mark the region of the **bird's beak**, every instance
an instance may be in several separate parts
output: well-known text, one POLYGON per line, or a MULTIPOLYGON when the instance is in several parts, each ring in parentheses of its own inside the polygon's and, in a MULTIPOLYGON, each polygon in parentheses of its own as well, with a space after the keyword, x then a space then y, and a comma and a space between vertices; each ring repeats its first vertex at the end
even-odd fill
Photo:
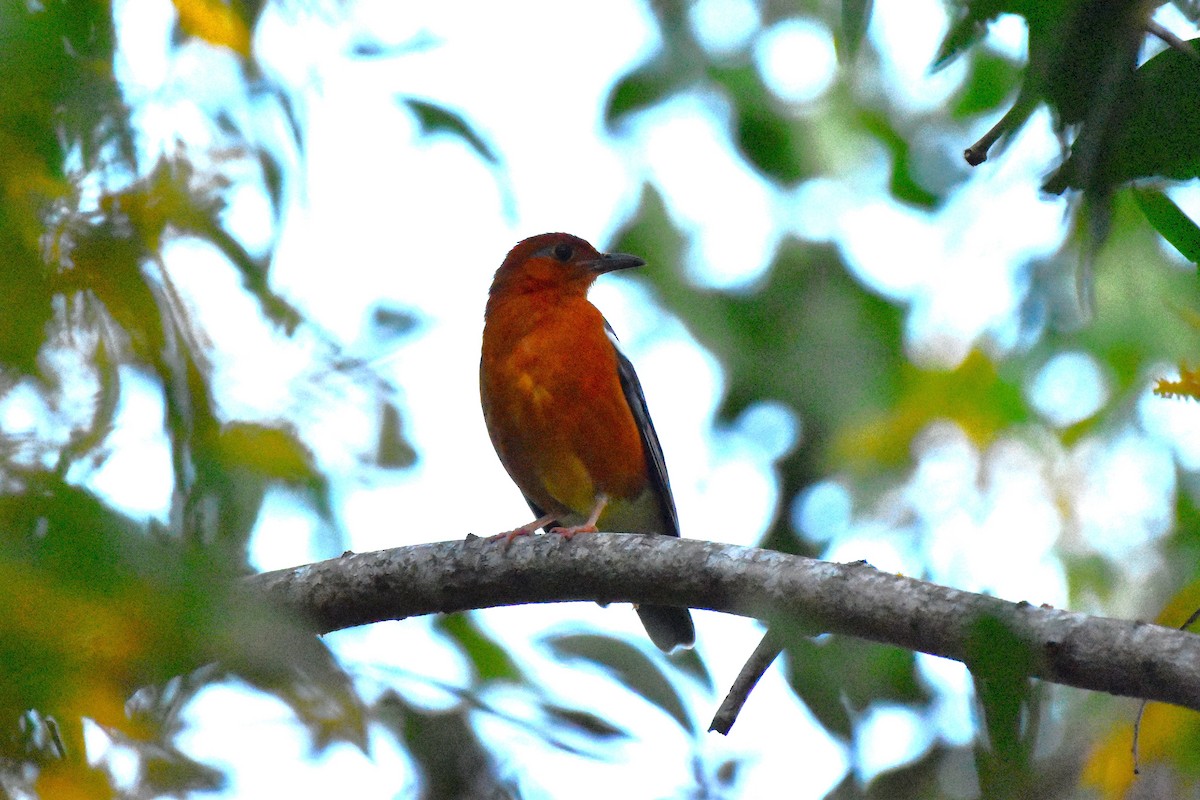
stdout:
POLYGON ((618 253, 603 254, 599 259, 587 262, 587 266, 598 275, 609 272, 643 266, 646 262, 641 258, 636 256, 618 253))

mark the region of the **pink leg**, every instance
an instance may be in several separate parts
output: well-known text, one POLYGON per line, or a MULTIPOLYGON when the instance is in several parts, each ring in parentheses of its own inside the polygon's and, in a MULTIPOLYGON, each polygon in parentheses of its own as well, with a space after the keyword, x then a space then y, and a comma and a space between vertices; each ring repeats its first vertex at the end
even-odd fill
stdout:
POLYGON ((538 529, 552 522, 556 516, 555 514, 546 514, 541 517, 531 522, 509 531, 497 534, 487 537, 488 541, 493 541, 504 540, 505 547, 509 544, 516 538, 522 536, 531 535, 538 529))
POLYGON ((566 527, 556 527, 551 529, 550 533, 558 534, 569 540, 579 533, 593 533, 598 531, 597 522, 609 500, 608 496, 604 494, 599 494, 594 507, 585 524, 566 527))

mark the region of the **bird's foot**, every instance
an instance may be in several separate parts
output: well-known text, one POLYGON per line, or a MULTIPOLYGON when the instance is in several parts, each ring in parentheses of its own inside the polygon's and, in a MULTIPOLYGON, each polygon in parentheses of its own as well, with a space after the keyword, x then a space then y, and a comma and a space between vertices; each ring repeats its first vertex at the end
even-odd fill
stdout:
POLYGON ((518 537, 533 535, 535 529, 532 529, 526 526, 522 526, 510 531, 499 533, 485 538, 489 542, 501 542, 503 548, 506 549, 518 537))
POLYGON ((555 527, 550 530, 550 533, 557 534, 568 540, 573 539, 576 535, 584 533, 595 533, 599 531, 595 524, 584 524, 580 525, 563 527, 555 527))

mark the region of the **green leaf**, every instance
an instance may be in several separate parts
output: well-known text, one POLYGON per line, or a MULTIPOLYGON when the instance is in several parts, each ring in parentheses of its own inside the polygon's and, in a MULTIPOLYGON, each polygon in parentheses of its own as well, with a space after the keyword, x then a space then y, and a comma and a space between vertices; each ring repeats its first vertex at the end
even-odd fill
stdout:
MULTIPOLYGON (((14 238, 5 237, 0 231, 0 242, 7 256, 0 272, 0 317, 4 322, 0 335, 0 364, 26 374, 34 374, 37 370, 36 358, 47 335, 47 327, 52 315, 51 293, 41 266, 36 257, 24 251, 14 238)), ((0 208, 0 218, 5 213, 0 208)))
MULTIPOLYGON (((1200 176, 1200 57, 1191 56, 1169 47, 1143 64, 1136 72, 1134 99, 1108 169, 1116 182, 1148 176, 1185 180, 1200 176)), ((1194 53, 1200 56, 1200 39, 1189 41, 1194 53)))
MULTIPOLYGON (((834 444, 842 430, 885 414, 901 388, 903 311, 875 294, 852 277, 834 248, 790 239, 782 243, 766 275, 753 289, 734 292, 697 291, 684 272, 685 240, 670 219, 661 195, 647 186, 635 219, 615 241, 615 249, 639 254, 649 262, 638 274, 653 285, 656 298, 681 318, 692 334, 722 362, 728 386, 720 408, 721 420, 733 420, 751 405, 772 399, 794 410, 803 419, 805 433, 801 444, 779 464, 784 502, 814 480, 828 476, 834 444)), ((791 531, 788 514, 780 513, 763 546, 791 553, 804 545, 791 531)))
POLYGON ((542 707, 549 720, 562 727, 591 739, 600 740, 629 739, 629 733, 596 715, 577 709, 570 709, 554 704, 548 704, 542 707))
POLYGON ((417 458, 416 452, 404 435, 402 418, 396 404, 388 402, 382 405, 378 434, 376 442, 375 461, 378 466, 387 469, 402 469, 413 465, 417 458))
POLYGON ((647 62, 619 80, 613 88, 607 100, 603 116, 610 129, 629 115, 661 102, 678 87, 679 72, 669 68, 661 56, 647 62))
POLYGON ((220 447, 228 468, 234 465, 247 467, 269 478, 297 484, 304 484, 320 478, 312 453, 289 426, 273 427, 256 423, 235 422, 223 427, 220 436, 220 447))
POLYGON ((409 108, 417 119, 421 135, 429 137, 438 134, 445 134, 461 140, 491 165, 499 164, 499 158, 493 150, 466 120, 463 116, 446 108, 426 101, 405 97, 399 101, 409 108))
POLYGON ((940 46, 932 66, 933 71, 941 70, 983 39, 987 32, 987 26, 991 19, 999 13, 999 9, 989 3, 979 2, 960 3, 961 15, 950 27, 940 46))
POLYGON ((677 651, 667 656, 668 660, 677 668, 693 677, 708 691, 715 691, 715 685, 712 677, 704 661, 695 649, 691 648, 677 651))
POLYGON ((1146 13, 1144 4, 1106 0, 1062 0, 1054 3, 1031 3, 1024 13, 1029 31, 1029 75, 1036 83, 1046 101, 1057 113, 1059 126, 1083 122, 1091 125, 1096 136, 1107 136, 1107 127, 1117 121, 1137 63, 1137 53, 1145 34, 1146 13))
POLYGON ((951 108, 951 113, 954 118, 961 119, 992 111, 1000 106, 1008 97, 1012 95, 1020 80, 1020 71, 1017 65, 1003 57, 985 51, 977 54, 972 58, 970 71, 951 108))
POLYGON ((752 165, 768 177, 786 184, 794 184, 811 174, 811 170, 802 155, 800 140, 803 130, 799 121, 788 118, 776 106, 757 69, 748 63, 734 67, 711 67, 709 76, 724 89, 734 109, 733 136, 738 149, 752 165))
POLYGON ((833 637, 826 646, 824 654, 832 670, 841 664, 854 663, 857 667, 852 674, 855 680, 845 681, 844 688, 848 702, 857 710, 864 710, 874 702, 888 702, 910 704, 923 702, 929 699, 928 693, 918 676, 915 655, 912 651, 893 646, 878 644, 850 637, 833 637))
POLYGON ((876 111, 864 110, 860 116, 860 121, 865 129, 879 140, 889 151, 892 157, 891 179, 889 189, 897 199, 918 207, 931 209, 940 205, 942 198, 921 185, 912 173, 911 166, 911 145, 893 125, 890 119, 885 115, 876 111))
POLYGON ((596 664, 632 690, 673 717, 684 730, 693 731, 694 726, 687 713, 682 699, 655 661, 634 645, 613 638, 584 634, 548 636, 543 641, 560 660, 584 660, 596 664))
MULTIPOLYGON (((1170 47, 1120 78, 1108 92, 1098 95, 1088 84, 1105 64, 1076 66, 1080 70, 1092 70, 1075 81, 1082 86, 1062 88, 1068 102, 1091 109, 1085 116, 1077 110, 1083 123, 1066 162, 1046 180, 1043 189, 1058 194, 1068 188, 1083 189, 1103 198, 1115 185, 1141 177, 1161 177, 1183 181, 1200 175, 1200 60, 1170 47)), ((1199 40, 1189 43, 1197 53, 1199 40)))
POLYGON ((975 621, 971 631, 966 662, 971 671, 978 700, 983 710, 987 741, 976 748, 980 784, 985 797, 1028 797, 1033 781, 1033 756, 1037 727, 1036 693, 1030 677, 1035 659, 1034 649, 1021 641, 1006 623, 996 617, 984 616, 975 621))
POLYGON ((215 640, 214 657, 252 685, 273 695, 287 704, 307 731, 314 749, 319 750, 337 743, 349 743, 366 753, 368 712, 357 692, 353 679, 342 668, 326 645, 302 622, 258 601, 214 620, 214 624, 222 626, 222 637, 215 640))
POLYGON ((506 800, 521 796, 499 773, 492 757, 470 719, 470 706, 461 705, 445 712, 426 711, 411 704, 391 690, 382 696, 374 708, 374 719, 391 731, 405 747, 421 779, 420 797, 429 799, 481 797, 497 800, 506 800))
POLYGON ((792 185, 805 177, 805 171, 793 145, 791 124, 779 115, 761 107, 749 104, 738 104, 735 128, 736 141, 741 151, 752 164, 768 176, 792 185))
POLYGON ((519 682, 524 680, 524 675, 502 646, 482 632, 468 613, 438 615, 433 622, 434 628, 453 640, 459 645, 461 651, 470 661, 479 680, 486 682, 499 680, 519 682))
POLYGON ((1139 207, 1150 224, 1188 260, 1200 266, 1200 227, 1189 217, 1162 190, 1134 188, 1133 193, 1139 207))
POLYGON ((856 57, 869 24, 873 8, 873 0, 841 0, 841 24, 835 39, 835 44, 840 61, 847 63, 853 61, 856 57))
POLYGON ((840 669, 833 675, 829 674, 826 662, 821 656, 820 644, 807 638, 789 637, 784 653, 786 672, 792 689, 826 731, 848 742, 853 736, 853 722, 849 711, 843 699, 839 679, 848 674, 850 669, 840 669))
POLYGON ((93 353, 93 366, 97 382, 97 390, 95 394, 95 404, 89 425, 76 433, 60 453, 58 472, 63 475, 66 468, 75 461, 90 455, 100 456, 102 446, 114 429, 121 393, 121 383, 118 365, 110 356, 109 347, 104 338, 98 338, 93 353))
POLYGON ((283 195, 284 173, 284 166, 277 157, 264 149, 260 148, 255 151, 258 161, 264 189, 270 202, 274 220, 277 224, 283 208, 284 199, 283 195))
POLYGON ((158 794, 179 796, 194 793, 223 791, 227 788, 228 780, 222 771, 189 758, 181 753, 167 749, 155 749, 146 756, 141 766, 143 772, 142 779, 151 791, 158 794))
POLYGON ((874 776, 863 790, 861 783, 862 778, 852 770, 837 789, 826 796, 825 800, 894 800, 898 798, 943 798, 947 796, 946 787, 948 783, 945 777, 948 759, 952 764, 955 754, 954 748, 936 744, 914 761, 908 762, 874 776))
POLYGON ((421 324, 421 317, 410 309, 383 303, 377 305, 371 310, 370 321, 372 336, 379 339, 398 339, 409 335, 416 331, 421 324))
POLYGON ((1161 235, 1149 225, 1132 192, 1118 192, 1114 197, 1113 235, 1100 254, 1095 276, 1096 313, 1089 324, 1071 332, 1049 329, 1044 338, 1040 358, 1045 359, 1054 351, 1083 349, 1104 364, 1107 375, 1113 382, 1114 398, 1131 391, 1135 397, 1144 393, 1147 370, 1162 369, 1151 365, 1193 360, 1200 349, 1200 330, 1189 318, 1190 314, 1172 312, 1172 307, 1180 309, 1200 308, 1200 282, 1193 271, 1180 269, 1161 252, 1161 235))
POLYGON ((914 654, 910 651, 848 637, 832 636, 811 639, 776 625, 772 630, 784 631, 786 661, 789 681, 795 693, 830 732, 848 739, 852 737, 855 718, 875 702, 914 704, 929 701, 928 693, 918 678, 914 654))
POLYGON ((63 289, 87 292, 102 304, 108 313, 129 338, 135 352, 148 363, 155 363, 164 349, 163 315, 154 292, 143 277, 141 262, 158 242, 149 240, 142 231, 125 232, 122 225, 106 220, 103 224, 81 228, 70 254, 73 268, 61 274, 60 285, 63 289))

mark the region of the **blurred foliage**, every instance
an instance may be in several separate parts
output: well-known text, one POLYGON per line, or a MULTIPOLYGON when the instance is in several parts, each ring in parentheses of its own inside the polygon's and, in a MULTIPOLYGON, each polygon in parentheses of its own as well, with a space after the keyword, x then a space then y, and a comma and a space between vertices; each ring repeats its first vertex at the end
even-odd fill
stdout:
POLYGON ((1037 691, 1030 678, 1036 654, 998 619, 984 617, 974 621, 967 662, 971 670, 977 699, 983 714, 983 728, 986 733, 976 747, 977 774, 982 795, 989 798, 1023 798, 1035 793, 1036 779, 1033 769, 1033 758, 1038 720, 1037 691))
MULTIPOLYGON (((299 142, 260 142, 225 113, 211 120, 216 150, 146 154, 114 73, 115 32, 110 4, 91 0, 53 0, 37 4, 7 3, 0 10, 0 242, 7 261, 0 273, 0 396, 8 415, 0 446, 0 593, 6 613, 0 623, 0 786, 4 797, 81 798, 177 795, 221 787, 223 775, 183 754, 176 745, 186 704, 208 685, 236 681, 270 693, 287 704, 318 750, 338 741, 366 748, 366 709, 341 668, 308 629, 236 595, 236 579, 247 570, 245 547, 269 487, 281 484, 301 493, 318 515, 330 516, 326 478, 289 420, 232 418, 220 408, 213 389, 215 352, 191 305, 164 268, 161 253, 173 240, 200 239, 240 277, 242 289, 269 323, 290 334, 302 324, 301 315, 269 287, 269 259, 253 253, 226 230, 222 217, 234 175, 252 174, 278 219, 285 176, 299 142), (82 486, 80 480, 109 459, 118 414, 127 395, 148 389, 161 393, 164 434, 170 445, 171 508, 167 523, 131 519, 82 486), (86 727, 101 729, 115 748, 137 754, 135 774, 120 783, 84 749, 86 727), (28 429, 10 420, 35 419, 28 429)), ((276 114, 290 117, 289 101, 252 66, 250 34, 262 6, 217 2, 178 2, 176 47, 195 37, 234 53, 244 66, 246 96, 274 97, 276 114)))
MULTIPOLYGON (((639 254, 653 265, 679 265, 676 272, 661 268, 644 270, 665 303, 688 323, 699 340, 720 358, 729 375, 729 387, 721 407, 721 417, 732 420, 756 401, 776 400, 798 411, 806 429, 802 445, 779 464, 786 494, 793 493, 829 471, 829 449, 836 447, 837 432, 868 425, 896 402, 902 364, 901 311, 853 281, 834 249, 790 240, 781 246, 762 286, 735 293, 698 290, 688 286, 681 268, 685 262, 683 237, 671 224, 660 195, 648 187, 634 220, 616 241, 615 249, 639 254)), ((786 519, 766 537, 766 546, 795 553, 799 543, 786 529, 786 519)))
POLYGON ((701 729, 690 718, 682 698, 674 685, 662 671, 656 660, 648 656, 645 651, 630 644, 596 636, 580 634, 556 636, 547 640, 547 644, 554 655, 561 660, 590 662, 599 666, 645 700, 655 705, 668 714, 683 728, 698 733, 701 729))
POLYGON ((497 163, 499 159, 493 148, 488 145, 477 131, 460 114, 432 103, 412 98, 403 98, 402 102, 416 116, 421 134, 425 136, 443 133, 463 141, 482 159, 492 164, 497 163))
MULTIPOLYGON (((156 150, 140 133, 117 75, 113 8, 96 0, 45 0, 0 7, 0 248, 7 258, 0 285, 0 597, 9 611, 0 622, 0 797, 84 798, 182 796, 221 788, 225 777, 177 747, 189 702, 219 682, 254 687, 285 702, 317 751, 339 742, 365 749, 369 729, 386 731, 406 749, 423 798, 522 797, 528 790, 476 724, 485 714, 564 752, 601 761, 635 734, 584 699, 555 697, 469 615, 440 618, 434 628, 470 669, 451 709, 431 712, 391 687, 371 698, 303 626, 236 596, 251 535, 269 492, 283 488, 334 529, 329 473, 304 435, 322 393, 299 391, 300 406, 252 419, 226 409, 215 384, 222 356, 163 256, 174 242, 202 242, 277 336, 317 339, 315 377, 348 376, 366 388, 379 417, 371 468, 400 469, 415 461, 393 388, 331 341, 271 285, 272 254, 241 242, 224 220, 233 191, 249 188, 267 200, 278 227, 306 144, 295 99, 258 64, 254 34, 265 5, 253 0, 176 0, 170 51, 194 48, 234 64, 240 80, 204 111, 209 144, 156 150), (170 458, 171 505, 165 522, 133 520, 87 488, 87 478, 110 459, 122 404, 139 391, 158 395, 170 458), (135 759, 135 775, 118 777, 83 745, 90 725, 135 759), (517 718, 493 698, 517 692, 532 710, 517 718)), ((795 528, 791 511, 814 483, 832 478, 851 488, 854 515, 908 526, 915 512, 898 499, 932 425, 952 426, 981 455, 1005 443, 1026 442, 1052 463, 1088 444, 1141 430, 1136 407, 1165 363, 1182 363, 1181 380, 1159 384, 1163 393, 1194 397, 1200 348, 1196 278, 1164 244, 1195 265, 1200 259, 1200 229, 1170 194, 1200 171, 1200 70, 1196 42, 1150 46, 1154 2, 965 0, 948 4, 951 23, 931 69, 961 62, 966 78, 941 107, 917 111, 889 96, 878 76, 886 56, 871 36, 872 0, 755 2, 761 29, 795 18, 824 27, 835 43, 840 69, 823 97, 801 104, 776 97, 754 56, 755 35, 729 52, 707 50, 682 1, 649 3, 659 45, 615 81, 603 114, 613 136, 678 95, 699 95, 722 113, 729 142, 746 168, 782 193, 815 178, 846 180, 866 152, 883 155, 891 197, 918 213, 935 214, 971 176, 952 149, 990 158, 1040 108, 1049 108, 1064 148, 1044 188, 1070 197, 1069 235, 1056 257, 1025 265, 1017 344, 984 336, 958 358, 915 358, 906 304, 868 284, 835 245, 785 238, 756 282, 733 290, 698 285, 688 266, 693 250, 661 189, 649 181, 614 247, 643 256, 654 295, 719 359, 727 378, 718 423, 726 426, 763 401, 790 410, 801 423, 802 441, 775 463, 779 500, 762 546, 820 556, 827 542, 795 528), (1085 352, 1100 368, 1111 390, 1099 410, 1057 427, 1031 403, 1029 382, 1055 354, 1085 352), (1018 59, 988 44, 987 27, 1002 15, 1020 16, 1028 32, 1027 58, 1018 59), (1075 299, 1093 296, 1092 317, 1081 320, 1075 299), (969 132, 996 118, 993 128, 973 145, 969 132)), ((1058 696, 1053 716, 1030 681, 1022 645, 981 619, 973 668, 981 729, 975 745, 934 740, 910 761, 866 780, 856 766, 829 797, 891 798, 1077 796, 1081 780, 1109 799, 1136 795, 1128 749, 1132 714, 1058 696), (1059 736, 1039 738, 1044 716, 1058 721, 1059 736)), ((784 655, 790 688, 831 735, 853 751, 864 717, 881 703, 930 721, 937 700, 912 653, 853 640, 791 637, 784 655)), ((692 797, 734 797, 745 761, 706 754, 694 695, 719 689, 696 653, 664 658, 643 646, 590 635, 561 635, 539 643, 551 658, 623 686, 683 731, 694 746, 692 797)), ((1151 705, 1142 724, 1142 766, 1178 797, 1200 784, 1194 713, 1151 705)), ((1182 467, 1156 603, 1179 589, 1163 620, 1173 623, 1195 606, 1200 537, 1194 476, 1182 467)), ((464 109, 399 95, 423 136, 453 136, 502 177, 505 155, 464 109)), ((1110 600, 1119 565, 1101 554, 1065 558, 1074 598, 1110 600)), ((380 307, 372 324, 388 336, 404 335, 421 323, 408 309, 380 307)), ((1064 542, 1079 537, 1066 479, 1059 485, 1064 542)), ((363 41, 347 57, 367 59, 402 51, 363 41)), ((1197 5, 1179 0, 1177 7, 1195 21, 1197 5)))
POLYGON ((790 636, 784 653, 792 689, 826 730, 844 741, 852 740, 856 724, 874 703, 910 704, 928 702, 928 691, 920 684, 913 652, 841 637, 828 637, 817 640, 790 636), (856 665, 850 671, 847 664, 856 665))
MULTIPOLYGON (((1163 363, 1181 363, 1182 381, 1162 385, 1180 394, 1200 355, 1196 275, 1181 271, 1161 247, 1164 240, 1195 263, 1197 225, 1167 194, 1169 182, 1196 178, 1200 68, 1187 47, 1145 51, 1156 39, 1146 31, 1156 2, 966 0, 949 4, 952 23, 932 67, 966 61, 965 79, 943 108, 932 112, 908 110, 879 90, 877 44, 865 36, 873 4, 759 4, 764 28, 790 16, 823 23, 834 35, 842 69, 822 101, 791 107, 745 77, 735 88, 726 76, 754 71, 753 38, 737 51, 708 54, 680 4, 653 3, 663 47, 617 82, 605 113, 614 129, 679 92, 720 97, 732 106, 727 133, 749 166, 764 177, 789 185, 814 177, 841 179, 848 165, 812 154, 835 152, 829 132, 877 143, 890 159, 892 197, 915 208, 936 210, 967 175, 950 170, 939 185, 914 164, 939 161, 930 148, 955 138, 978 161, 1005 157, 995 144, 1012 137, 1039 107, 1048 107, 1065 147, 1044 189, 1072 196, 1070 233, 1057 257, 1026 266, 1020 347, 984 341, 949 368, 910 363, 905 310, 854 275, 833 247, 788 239, 779 245, 764 275, 749 286, 726 290, 697 285, 689 266, 693 246, 652 183, 613 248, 645 256, 656 297, 720 360, 728 382, 718 414, 728 424, 756 402, 772 401, 793 410, 802 425, 801 444, 776 463, 781 500, 762 546, 819 555, 823 545, 794 528, 790 510, 812 484, 834 475, 853 490, 856 516, 904 525, 914 514, 895 494, 911 474, 921 435, 933 424, 950 422, 981 455, 998 443, 1024 441, 1051 457, 1128 431, 1139 399, 1163 363), (1029 382, 1055 354, 1077 350, 1093 356, 1112 390, 1099 411, 1056 430, 1031 403, 1029 382), (1022 16, 1028 31, 1028 58, 1023 64, 990 48, 987 27, 1003 14, 1022 16), (986 115, 998 120, 984 138, 972 144, 966 126, 986 115), (745 119, 768 114, 755 124, 768 135, 747 136, 745 119), (1081 319, 1077 298, 1094 298, 1090 316, 1081 319)), ((1043 708, 1020 655, 1023 647, 982 621, 974 670, 981 723, 978 744, 970 750, 936 743, 916 759, 865 784, 851 775, 829 797, 1075 797, 1079 739, 1048 752, 1038 736, 1043 708)), ((794 638, 784 652, 793 689, 825 729, 852 747, 864 711, 876 704, 900 705, 925 714, 933 707, 910 654, 862 643, 794 638)), ((1123 797, 1133 778, 1128 746, 1132 715, 1114 718, 1114 743, 1087 768, 1094 787, 1097 759, 1126 780, 1105 784, 1106 797, 1123 797)), ((1100 557, 1067 561, 1074 590, 1110 592, 1116 567, 1100 557)), ((1195 749, 1181 722, 1164 737, 1151 736, 1156 759, 1165 739, 1181 754, 1195 749)), ((1182 581, 1194 578, 1197 548, 1192 545, 1173 562, 1182 581)), ((1074 536, 1081 523, 1066 497, 1075 489, 1063 486, 1063 525, 1074 536)), ((1174 785, 1181 797, 1196 780, 1194 771, 1177 766, 1174 785)), ((1157 708, 1149 718, 1190 718, 1191 712, 1157 708)))
POLYGON ((1152 226, 1186 258, 1200 266, 1200 229, 1163 191, 1154 189, 1134 189, 1134 195, 1140 208, 1152 226))
MULTIPOLYGON (((1186 788, 1200 784, 1200 760, 1197 747, 1200 742, 1200 714, 1191 710, 1160 703, 1150 703, 1138 707, 1137 744, 1134 748, 1134 730, 1123 720, 1109 726, 1108 732, 1094 741, 1083 771, 1082 782, 1098 791, 1104 800, 1119 800, 1132 795, 1135 785, 1145 783, 1164 793, 1180 796, 1186 795, 1186 788), (1130 769, 1130 752, 1136 753, 1138 773, 1130 769)), ((1200 582, 1195 580, 1181 588, 1170 600, 1154 621, 1165 626, 1184 627, 1200 606, 1200 582)))

